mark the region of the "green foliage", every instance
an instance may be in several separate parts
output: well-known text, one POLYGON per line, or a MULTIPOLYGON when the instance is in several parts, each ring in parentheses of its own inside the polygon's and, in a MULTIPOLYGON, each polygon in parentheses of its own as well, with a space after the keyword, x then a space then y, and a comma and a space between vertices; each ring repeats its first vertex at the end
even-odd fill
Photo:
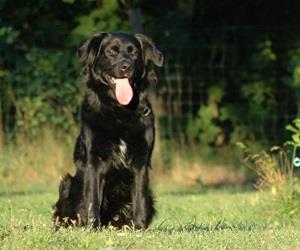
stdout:
POLYGON ((261 62, 261 63, 265 62, 269 62, 276 61, 277 60, 277 56, 275 52, 273 51, 272 46, 272 40, 268 39, 267 39, 259 43, 258 44, 258 51, 259 55, 255 58, 258 59, 257 62, 261 62))
POLYGON ((165 78, 161 74, 159 82, 168 93, 160 92, 163 100, 166 95, 170 97, 161 109, 166 115, 158 120, 164 121, 160 134, 166 139, 172 138, 170 145, 181 142, 193 147, 197 144, 212 151, 224 152, 238 141, 242 141, 254 148, 261 148, 266 145, 279 144, 286 140, 288 133, 284 130, 285 124, 283 117, 294 117, 299 113, 300 79, 300 63, 299 34, 295 28, 292 33, 290 28, 298 24, 293 22, 298 19, 297 4, 285 6, 286 11, 282 13, 282 6, 276 2, 272 3, 272 12, 265 6, 256 9, 254 16, 232 16, 232 8, 237 13, 244 13, 244 6, 226 2, 212 2, 152 0, 146 1, 135 0, 129 1, 105 0, 101 1, 89 0, 57 0, 53 1, 31 0, 22 5, 16 0, 0 2, 0 112, 3 117, 1 126, 8 134, 12 134, 18 129, 30 134, 37 134, 39 128, 45 125, 68 130, 76 123, 83 86, 79 77, 80 68, 76 61, 76 50, 92 33, 104 31, 130 31, 130 20, 133 8, 141 8, 141 21, 145 33, 151 36, 160 49, 164 52, 166 65, 169 69, 165 71, 165 78), (278 27, 278 15, 282 16, 282 27, 278 27))
MULTIPOLYGON (((295 158, 300 156, 295 154, 297 153, 297 151, 300 147, 300 118, 296 118, 293 122, 293 123, 286 126, 286 129, 291 132, 292 132, 291 139, 286 142, 285 144, 288 148, 290 146, 292 149, 291 163, 292 162, 294 163, 295 158)), ((294 168, 294 165, 293 166, 294 168)))
POLYGON ((293 121, 293 124, 290 124, 286 126, 286 129, 291 132, 292 132, 291 139, 292 140, 288 140, 286 144, 288 145, 292 145, 296 149, 300 147, 300 118, 298 118, 293 121))
POLYGON ((64 3, 72 4, 77 0, 62 0, 64 3))
POLYGON ((205 145, 216 144, 221 142, 218 142, 218 135, 220 135, 222 131, 220 127, 216 125, 216 121, 220 119, 220 114, 218 105, 221 101, 224 94, 224 88, 221 86, 213 86, 208 89, 208 105, 202 105, 199 109, 197 115, 195 119, 189 121, 188 130, 188 134, 194 137, 198 140, 205 145))
POLYGON ((295 49, 290 51, 289 70, 291 73, 290 77, 286 78, 285 81, 286 84, 293 89, 295 95, 299 98, 300 94, 300 49, 295 49))
POLYGON ((125 13, 116 0, 112 1, 85 1, 59 0, 52 2, 41 0, 37 1, 27 1, 25 5, 20 5, 13 1, 7 1, 0 5, 0 90, 1 94, 0 103, 0 112, 3 117, 0 121, 5 123, 0 125, 9 135, 14 131, 21 131, 30 136, 36 136, 44 126, 51 127, 61 130, 68 131, 76 129, 78 122, 78 114, 83 94, 82 92, 84 85, 83 80, 79 77, 81 67, 77 61, 76 50, 86 38, 95 32, 106 31, 128 30, 128 21, 125 13))
MULTIPOLYGON (((271 87, 270 86, 266 86, 265 82, 261 81, 254 81, 256 82, 252 82, 246 85, 241 87, 241 92, 243 96, 251 101, 251 104, 249 104, 254 106, 250 107, 250 113, 251 111, 252 110, 256 110, 255 108, 265 104, 268 100, 268 93, 270 93, 271 89, 271 87)), ((259 113, 263 111, 264 110, 259 110, 259 113)), ((268 112, 268 110, 265 111, 268 112)))
POLYGON ((6 26, 8 27, 1 27, 0 30, 0 44, 3 45, 5 44, 10 45, 14 43, 18 36, 18 32, 14 30, 11 26, 6 26))
POLYGON ((72 35, 73 39, 77 42, 79 37, 81 39, 89 37, 92 34, 96 33, 100 31, 129 31, 128 23, 124 21, 124 14, 121 10, 118 4, 117 0, 104 0, 102 4, 102 8, 96 9, 92 11, 86 15, 80 16, 77 18, 78 24, 74 30, 72 31, 72 35))
POLYGON ((9 100, 15 108, 15 120, 17 128, 29 135, 36 135, 40 128, 45 125, 52 126, 68 131, 75 127, 74 121, 82 98, 82 88, 83 84, 79 78, 78 73, 79 69, 77 64, 74 63, 75 59, 73 53, 49 50, 42 50, 33 48, 25 54, 25 60, 17 71, 7 75, 4 79, 7 89, 9 100))
MULTIPOLYGON (((218 146, 225 148, 229 146, 233 151, 235 143, 239 141, 243 141, 257 150, 269 143, 269 139, 272 135, 270 131, 270 127, 279 126, 282 132, 284 128, 283 124, 278 124, 273 120, 278 118, 282 115, 279 111, 277 104, 280 95, 276 75, 279 54, 274 48, 273 40, 269 37, 258 36, 250 47, 245 46, 244 52, 247 54, 247 60, 241 59, 241 63, 237 65, 235 56, 239 57, 240 50, 232 51, 228 60, 229 68, 225 78, 223 73, 213 72, 213 81, 208 80, 203 77, 208 86, 205 90, 207 95, 200 105, 197 111, 194 115, 190 116, 187 129, 187 136, 192 136, 201 143, 201 147, 208 146, 213 150, 218 146)), ((282 142, 284 133, 278 131, 278 143, 282 142)), ((197 69, 198 65, 190 67, 197 69)), ((214 51, 211 53, 219 53, 214 51)), ((208 73, 203 72, 204 75, 208 73)))

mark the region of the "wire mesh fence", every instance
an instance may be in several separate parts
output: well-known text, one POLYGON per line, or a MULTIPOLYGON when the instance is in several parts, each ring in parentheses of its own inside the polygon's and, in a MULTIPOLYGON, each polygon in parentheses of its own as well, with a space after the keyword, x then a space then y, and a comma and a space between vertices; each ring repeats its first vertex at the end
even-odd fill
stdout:
MULTIPOLYGON (((293 96, 293 91, 282 83, 278 82, 282 76, 276 76, 276 74, 264 75, 260 78, 254 79, 250 76, 256 69, 260 65, 254 65, 254 69, 246 68, 242 65, 231 66, 221 65, 212 65, 210 61, 201 62, 201 58, 196 58, 194 50, 193 51, 188 54, 193 54, 190 61, 185 60, 181 63, 172 59, 167 60, 161 80, 161 85, 157 96, 161 98, 159 116, 160 122, 160 126, 163 127, 161 136, 165 138, 178 138, 181 142, 199 139, 199 134, 206 132, 202 130, 209 129, 209 125, 219 127, 218 132, 211 132, 214 139, 205 141, 204 143, 221 144, 227 139, 228 142, 235 131, 241 129, 246 131, 240 131, 240 140, 246 139, 251 139, 259 141, 265 144, 282 143, 286 138, 287 134, 285 130, 285 125, 289 123, 298 116, 298 104, 297 97, 293 96), (246 74, 246 76, 241 77, 241 74, 246 74)), ((214 48, 207 48, 213 52, 214 48)))
MULTIPOLYGON (((198 32, 197 37, 207 37, 211 32, 218 33, 225 38, 197 44, 183 43, 178 47, 164 43, 161 48, 165 56, 165 64, 163 70, 158 70, 159 84, 154 86, 156 95, 153 100, 159 128, 159 135, 162 140, 166 140, 175 145, 192 145, 199 144, 211 147, 225 147, 239 141, 267 144, 274 144, 283 143, 288 135, 284 127, 299 115, 300 106, 297 93, 300 91, 285 83, 293 77, 293 72, 286 69, 290 59, 280 60, 281 54, 298 48, 281 43, 277 46, 273 45, 269 37, 257 43, 246 43, 247 36, 252 32, 263 32, 263 29, 248 30, 244 28, 242 33, 236 29, 225 29, 221 30, 203 29, 198 32)), ((1 72, 3 76, 0 83, 1 100, 0 105, 0 129, 7 135, 14 134, 18 126, 30 130, 49 124, 60 127, 64 127, 68 120, 73 120, 70 126, 78 123, 80 101, 82 97, 83 84, 79 76, 80 67, 69 62, 75 59, 75 52, 68 49, 60 49, 59 55, 54 56, 50 49, 45 55, 36 49, 33 54, 30 48, 22 48, 25 58, 18 59, 6 67, 10 72, 1 72), (48 63, 44 60, 50 55, 53 60, 48 63), (52 119, 49 123, 50 116, 57 116, 57 122, 52 119), (46 109, 52 109, 52 112, 45 112, 46 109), (30 116, 25 112, 31 112, 30 116), (70 69, 64 72, 66 68, 70 69)), ((171 39, 177 36, 174 34, 164 34, 171 39)), ((280 28, 272 32, 276 34, 283 32, 280 28)), ((67 125, 64 129, 70 129, 67 125)))

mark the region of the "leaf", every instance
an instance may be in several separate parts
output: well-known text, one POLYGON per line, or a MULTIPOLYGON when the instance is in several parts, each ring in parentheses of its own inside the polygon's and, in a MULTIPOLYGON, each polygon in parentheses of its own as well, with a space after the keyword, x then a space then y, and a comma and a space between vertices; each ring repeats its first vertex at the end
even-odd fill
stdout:
POLYGON ((225 93, 224 92, 224 91, 223 87, 219 86, 214 86, 210 87, 208 91, 210 98, 213 98, 211 99, 217 102, 217 103, 221 101, 225 93))
POLYGON ((295 134, 291 136, 293 137, 292 138, 294 142, 298 145, 300 145, 300 134, 295 134))
POLYGON ((286 128, 288 130, 295 133, 298 133, 298 130, 294 127, 291 125, 287 125, 286 128))
POLYGON ((242 149, 246 149, 247 147, 244 143, 240 142, 236 142, 236 144, 235 142, 236 146, 242 149))
POLYGON ((295 125, 299 130, 298 133, 300 133, 300 118, 298 118, 293 121, 295 125))

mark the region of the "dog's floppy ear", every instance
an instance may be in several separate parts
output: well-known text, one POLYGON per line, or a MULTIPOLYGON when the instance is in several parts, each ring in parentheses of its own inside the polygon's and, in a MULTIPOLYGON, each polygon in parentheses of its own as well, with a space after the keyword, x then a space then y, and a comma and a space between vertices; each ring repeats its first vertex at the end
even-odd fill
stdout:
POLYGON ((95 59, 99 53, 101 49, 101 45, 102 41, 109 33, 105 32, 101 32, 94 35, 83 44, 78 50, 78 54, 79 58, 83 61, 86 61, 88 65, 92 65, 94 63, 95 59))
POLYGON ((139 42, 141 46, 145 63, 146 63, 146 66, 149 62, 149 61, 153 62, 156 66, 162 67, 164 59, 163 54, 158 50, 154 44, 151 39, 146 36, 138 33, 134 35, 135 37, 139 42))

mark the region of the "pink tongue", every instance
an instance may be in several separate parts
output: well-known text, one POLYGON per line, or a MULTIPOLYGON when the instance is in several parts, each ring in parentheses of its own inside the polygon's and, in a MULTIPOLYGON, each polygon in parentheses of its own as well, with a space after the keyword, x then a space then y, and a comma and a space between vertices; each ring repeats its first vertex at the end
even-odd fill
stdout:
POLYGON ((116 85, 115 91, 116 97, 118 101, 121 105, 128 105, 131 100, 133 96, 133 91, 131 87, 127 78, 118 79, 114 78, 113 79, 113 80, 116 85))

